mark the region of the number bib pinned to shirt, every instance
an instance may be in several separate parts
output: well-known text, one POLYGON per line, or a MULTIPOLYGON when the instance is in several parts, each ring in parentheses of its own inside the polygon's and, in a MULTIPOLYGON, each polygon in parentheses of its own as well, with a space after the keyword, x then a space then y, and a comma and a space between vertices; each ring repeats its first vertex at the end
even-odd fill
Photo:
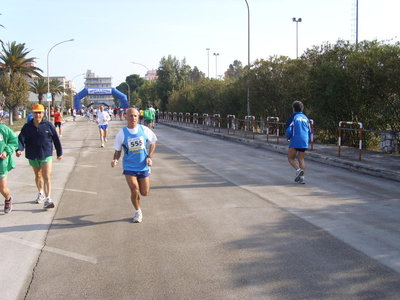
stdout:
POLYGON ((143 135, 139 137, 133 138, 128 138, 127 140, 129 147, 129 151, 134 153, 138 153, 144 150, 145 148, 145 144, 143 135))

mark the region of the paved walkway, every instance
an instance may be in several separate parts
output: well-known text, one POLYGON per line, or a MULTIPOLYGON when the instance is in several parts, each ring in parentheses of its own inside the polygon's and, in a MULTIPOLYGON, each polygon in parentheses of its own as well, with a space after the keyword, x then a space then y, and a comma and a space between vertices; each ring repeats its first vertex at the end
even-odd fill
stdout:
MULTIPOLYGON (((342 146, 340 152, 340 157, 338 154, 338 146, 318 143, 314 143, 312 150, 308 151, 305 159, 311 160, 330 165, 348 169, 348 170, 362 173, 397 181, 400 181, 400 155, 396 155, 370 151, 363 149, 361 153, 361 160, 359 160, 360 154, 359 149, 342 146)), ((254 138, 252 133, 247 132, 246 137, 244 131, 235 131, 234 134, 232 130, 228 133, 226 128, 214 129, 213 127, 205 128, 201 125, 195 128, 193 124, 190 125, 161 121, 162 124, 202 134, 210 135, 218 138, 230 140, 251 145, 255 147, 283 153, 287 153, 288 142, 284 138, 280 138, 278 144, 275 136, 268 136, 268 142, 266 134, 255 134, 254 138)))
MULTIPOLYGON (((36 193, 32 169, 24 157, 17 158, 17 168, 10 173, 8 182, 15 199, 13 212, 0 215, 0 251, 4 257, 0 271, 0 280, 7 283, 0 291, 0 299, 69 299, 166 299, 232 299, 362 299, 398 299, 400 288, 399 272, 400 210, 397 188, 398 182, 364 175, 310 161, 310 181, 305 185, 296 185, 288 175, 294 172, 286 161, 286 145, 252 140, 215 133, 219 138, 233 139, 254 145, 246 147, 239 143, 186 132, 161 125, 155 130, 159 139, 151 179, 152 187, 150 197, 143 197, 144 223, 132 224, 133 210, 128 189, 119 164, 115 169, 110 167, 113 150, 113 137, 127 122, 113 120, 110 125, 109 142, 101 149, 97 125, 79 117, 76 123, 66 122, 62 139, 64 156, 61 161, 53 160, 52 197, 56 207, 46 211, 43 206, 33 203, 36 193), (256 149, 252 146, 283 152, 279 153, 256 149)), ((350 160, 357 162, 358 155, 352 153, 350 160)), ((213 130, 194 130, 213 135, 213 130)), ((334 150, 328 160, 336 158, 334 150)))

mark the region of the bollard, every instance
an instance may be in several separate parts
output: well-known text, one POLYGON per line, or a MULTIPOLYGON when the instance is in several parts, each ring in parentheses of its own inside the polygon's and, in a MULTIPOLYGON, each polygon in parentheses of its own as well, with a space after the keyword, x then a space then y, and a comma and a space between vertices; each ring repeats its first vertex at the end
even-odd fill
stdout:
POLYGON ((277 144, 279 144, 279 117, 267 117, 266 121, 267 141, 268 143, 269 137, 269 120, 276 120, 277 126, 277 134, 276 132, 277 140, 277 144))
POLYGON ((360 131, 359 144, 359 161, 361 161, 362 153, 362 134, 363 124, 360 122, 356 122, 340 121, 339 124, 339 128, 338 147, 338 156, 340 156, 340 151, 342 135, 342 124, 348 124, 352 125, 352 124, 361 126, 360 127, 360 131))

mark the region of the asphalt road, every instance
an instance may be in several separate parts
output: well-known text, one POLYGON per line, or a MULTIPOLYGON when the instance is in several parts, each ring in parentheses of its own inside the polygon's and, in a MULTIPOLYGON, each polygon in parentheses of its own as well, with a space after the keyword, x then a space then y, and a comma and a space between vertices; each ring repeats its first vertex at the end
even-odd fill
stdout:
POLYGON ((2 254, 0 299, 280 299, 398 299, 400 292, 400 216, 398 182, 370 176, 309 161, 307 165, 306 185, 293 183, 294 171, 289 165, 285 155, 160 125, 155 130, 159 139, 151 175, 152 188, 149 197, 142 197, 143 223, 131 223, 134 211, 129 199, 129 192, 119 165, 112 170, 110 163, 113 153, 113 137, 126 123, 119 121, 111 121, 109 143, 101 149, 96 125, 79 118, 76 124, 69 122, 65 125, 62 140, 65 152, 63 160, 53 164, 53 199, 57 208, 47 211, 33 202, 36 196, 33 173, 25 158, 17 158, 17 168, 9 173, 9 185, 15 199, 14 210, 7 215, 0 214, 0 250, 2 254))

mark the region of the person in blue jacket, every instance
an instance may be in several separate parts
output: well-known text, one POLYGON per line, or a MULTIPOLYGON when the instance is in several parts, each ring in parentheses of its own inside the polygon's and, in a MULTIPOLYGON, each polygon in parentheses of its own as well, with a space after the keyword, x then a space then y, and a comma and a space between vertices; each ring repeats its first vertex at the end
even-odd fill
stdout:
POLYGON ((35 203, 41 203, 44 201, 44 209, 53 208, 55 206, 51 199, 51 175, 52 167, 53 143, 56 150, 58 160, 61 160, 63 155, 61 142, 54 126, 52 122, 43 119, 45 112, 44 106, 40 104, 35 104, 32 109, 34 116, 33 120, 24 124, 18 137, 18 148, 16 152, 17 157, 20 157, 23 151, 25 150, 25 155, 33 169, 35 176, 36 185, 39 192, 35 203))
POLYGON ((296 170, 295 182, 297 182, 301 184, 305 184, 305 178, 304 176, 306 167, 305 160, 305 153, 308 148, 308 144, 311 137, 311 129, 309 120, 303 112, 304 106, 301 101, 295 101, 292 105, 293 110, 293 114, 289 117, 286 123, 286 137, 289 142, 288 159, 289 162, 296 170), (296 159, 296 154, 297 156, 297 162, 296 159))

